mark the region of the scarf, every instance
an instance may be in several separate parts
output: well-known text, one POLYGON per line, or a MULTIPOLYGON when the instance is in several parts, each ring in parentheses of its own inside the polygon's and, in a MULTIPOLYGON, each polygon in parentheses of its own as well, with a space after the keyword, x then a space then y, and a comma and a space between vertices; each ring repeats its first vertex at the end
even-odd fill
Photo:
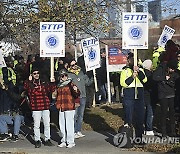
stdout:
POLYGON ((69 67, 68 71, 75 74, 76 75, 78 75, 81 70, 81 68, 79 66, 78 69, 75 70, 70 68, 69 67))
POLYGON ((41 83, 40 79, 34 79, 32 83, 33 83, 33 88, 40 88, 40 92, 42 90, 41 83))

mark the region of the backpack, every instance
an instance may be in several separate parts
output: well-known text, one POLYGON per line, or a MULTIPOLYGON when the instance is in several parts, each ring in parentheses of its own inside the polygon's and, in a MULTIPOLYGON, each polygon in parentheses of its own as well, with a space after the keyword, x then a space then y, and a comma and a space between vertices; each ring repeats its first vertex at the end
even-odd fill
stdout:
POLYGON ((124 125, 120 127, 118 132, 119 133, 115 135, 113 141, 115 145, 116 146, 120 148, 133 148, 133 142, 132 144, 133 138, 133 127, 131 127, 128 125, 124 125))

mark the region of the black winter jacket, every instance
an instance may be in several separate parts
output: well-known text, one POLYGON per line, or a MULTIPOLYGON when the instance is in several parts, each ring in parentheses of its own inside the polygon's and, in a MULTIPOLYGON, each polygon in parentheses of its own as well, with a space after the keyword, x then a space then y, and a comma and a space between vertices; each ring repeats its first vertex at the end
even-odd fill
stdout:
POLYGON ((156 82, 157 80, 158 86, 158 93, 159 99, 174 97, 175 97, 175 85, 176 79, 180 76, 175 72, 171 73, 170 75, 170 79, 168 80, 166 80, 167 68, 166 64, 160 64, 158 68, 154 71, 153 76, 153 78, 156 82))

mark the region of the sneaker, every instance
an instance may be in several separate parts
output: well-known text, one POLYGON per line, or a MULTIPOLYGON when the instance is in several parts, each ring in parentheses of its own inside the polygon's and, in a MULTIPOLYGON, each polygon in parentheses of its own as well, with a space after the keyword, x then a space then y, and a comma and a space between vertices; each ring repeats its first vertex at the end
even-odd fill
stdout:
POLYGON ((35 144, 35 148, 40 148, 41 146, 41 141, 36 141, 35 144))
POLYGON ((1 142, 8 141, 10 140, 12 136, 8 134, 0 134, 0 140, 1 142))
POLYGON ((146 130, 145 135, 150 136, 154 136, 154 132, 152 131, 147 131, 146 130))
POLYGON ((54 146, 54 145, 50 140, 49 138, 48 140, 44 142, 44 146, 54 146))
POLYGON ((86 136, 81 133, 82 132, 77 132, 77 134, 79 137, 80 138, 84 137, 86 136))
POLYGON ((80 138, 78 134, 76 132, 74 135, 75 140, 76 139, 80 138))
POLYGON ((66 147, 66 143, 64 142, 63 142, 57 146, 61 148, 66 147))
POLYGON ((11 142, 17 142, 19 139, 18 135, 13 135, 11 139, 11 142))
POLYGON ((71 148, 75 146, 75 144, 69 144, 65 147, 70 148, 71 148))

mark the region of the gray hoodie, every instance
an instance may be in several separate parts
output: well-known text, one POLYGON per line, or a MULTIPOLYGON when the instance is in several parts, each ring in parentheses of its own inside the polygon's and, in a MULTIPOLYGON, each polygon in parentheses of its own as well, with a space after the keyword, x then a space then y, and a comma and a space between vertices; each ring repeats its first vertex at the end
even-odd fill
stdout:
POLYGON ((93 83, 93 78, 89 79, 87 75, 84 74, 82 70, 81 70, 78 75, 74 74, 75 73, 68 72, 69 79, 70 78, 71 78, 73 83, 76 85, 77 85, 78 89, 79 89, 81 94, 80 97, 81 98, 86 97, 86 86, 88 86, 93 83))

